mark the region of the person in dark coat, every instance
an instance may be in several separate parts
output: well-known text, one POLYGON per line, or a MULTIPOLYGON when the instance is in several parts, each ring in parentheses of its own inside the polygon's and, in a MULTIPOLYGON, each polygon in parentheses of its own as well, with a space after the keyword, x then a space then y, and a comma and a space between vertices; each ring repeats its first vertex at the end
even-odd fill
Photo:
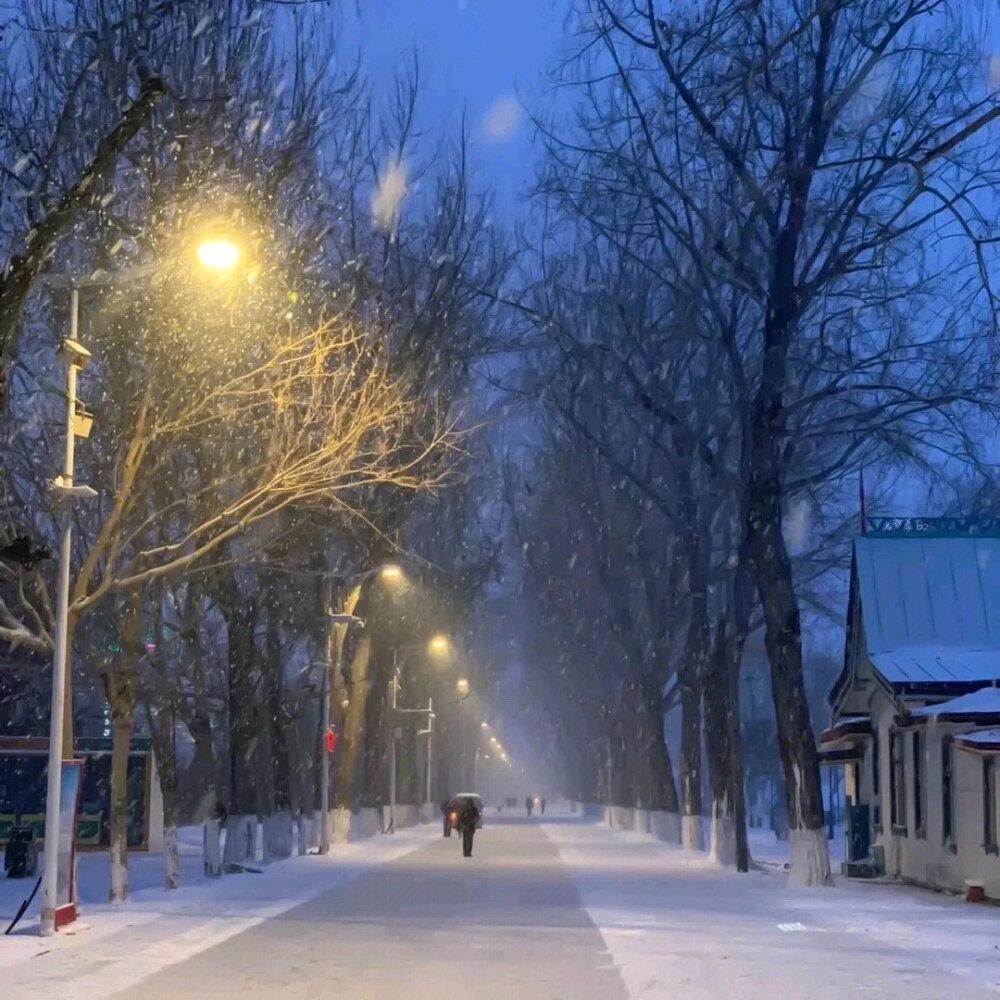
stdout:
POLYGON ((540 801, 540 811, 541 815, 544 815, 546 806, 546 798, 542 797, 540 801))
POLYGON ((458 824, 461 831, 464 857, 471 857, 475 830, 477 829, 481 814, 473 799, 467 799, 459 816, 458 824))
POLYGON ((526 800, 526 812, 529 819, 532 813, 533 805, 533 800, 531 796, 527 796, 525 802, 526 800))

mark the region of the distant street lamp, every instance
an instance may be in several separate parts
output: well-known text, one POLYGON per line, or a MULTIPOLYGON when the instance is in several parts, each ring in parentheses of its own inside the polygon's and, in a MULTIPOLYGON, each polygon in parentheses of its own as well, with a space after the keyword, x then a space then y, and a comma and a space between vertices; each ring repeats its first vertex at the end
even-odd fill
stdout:
POLYGON ((461 698, 464 698, 468 696, 470 691, 470 686, 469 681, 463 677, 457 680, 456 685, 456 691, 461 698))
POLYGON ((428 643, 428 651, 433 655, 437 657, 443 657, 449 655, 451 651, 451 643, 447 636, 442 634, 437 634, 432 637, 428 643))

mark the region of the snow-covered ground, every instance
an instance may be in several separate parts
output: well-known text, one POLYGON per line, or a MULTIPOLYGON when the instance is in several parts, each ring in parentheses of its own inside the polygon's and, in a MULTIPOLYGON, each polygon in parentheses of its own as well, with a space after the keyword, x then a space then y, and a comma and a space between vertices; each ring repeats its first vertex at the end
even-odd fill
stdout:
MULTIPOLYGON (((601 931, 631 997, 643 1000, 716 1000, 760 1000, 774 996, 787 1000, 842 997, 907 998, 982 997, 1000 991, 1000 907, 965 904, 960 898, 896 884, 838 879, 832 889, 789 889, 782 871, 787 845, 777 843, 769 832, 754 831, 752 850, 765 869, 741 875, 714 867, 706 858, 653 840, 647 835, 612 831, 599 822, 553 822, 543 828, 572 872, 587 913, 601 931)), ((835 866, 840 846, 830 845, 835 866)))
MULTIPOLYGON (((181 832, 182 887, 169 892, 163 888, 163 861, 159 855, 130 855, 130 899, 123 907, 107 904, 109 861, 106 853, 82 853, 78 868, 81 920, 52 938, 41 938, 38 933, 38 896, 14 933, 0 943, 0 994, 11 997, 59 996, 65 1000, 91 1000, 125 990, 168 964, 178 962, 356 878, 375 865, 391 862, 441 836, 436 823, 331 848, 328 857, 304 856, 257 867, 263 870, 208 879, 201 873, 200 830, 194 827, 181 832), (45 955, 44 970, 36 959, 45 955)), ((0 878, 0 910, 6 926, 33 885, 34 879, 11 880, 0 878)))

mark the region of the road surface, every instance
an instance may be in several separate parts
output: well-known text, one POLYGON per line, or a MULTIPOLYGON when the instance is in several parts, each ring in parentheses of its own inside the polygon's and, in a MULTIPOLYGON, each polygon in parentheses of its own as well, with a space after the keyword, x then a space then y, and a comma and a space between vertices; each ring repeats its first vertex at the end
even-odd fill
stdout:
POLYGON ((600 934, 586 914, 569 872, 559 861, 558 852, 536 823, 499 821, 490 816, 487 827, 477 835, 473 858, 463 859, 460 837, 439 838, 428 846, 364 874, 360 878, 206 950, 117 995, 123 1000, 317 1000, 328 997, 351 1000, 522 1000, 624 1000, 627 995, 600 934))
POLYGON ((637 834, 612 833, 601 823, 572 817, 498 818, 491 812, 470 860, 462 857, 460 840, 426 827, 337 848, 328 858, 304 857, 268 867, 264 874, 232 876, 191 886, 174 895, 147 888, 125 908, 87 907, 87 927, 74 938, 40 939, 28 933, 17 943, 23 954, 7 965, 0 946, 0 996, 59 997, 69 1000, 409 1000, 837 1000, 847 997, 869 1000, 990 1000, 1000 982, 1000 908, 968 906, 959 899, 900 886, 842 882, 834 889, 790 890, 778 869, 741 875, 712 866, 708 859, 637 834))

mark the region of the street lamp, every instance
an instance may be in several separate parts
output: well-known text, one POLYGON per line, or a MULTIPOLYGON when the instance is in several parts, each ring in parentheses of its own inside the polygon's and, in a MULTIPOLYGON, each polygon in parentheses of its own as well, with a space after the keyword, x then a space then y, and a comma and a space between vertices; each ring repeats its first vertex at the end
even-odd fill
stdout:
POLYGON ((383 566, 380 571, 380 575, 383 581, 389 584, 394 585, 402 583, 405 577, 403 571, 398 565, 389 563, 383 566))
POLYGON ((451 644, 447 636, 443 634, 436 634, 428 641, 428 652, 435 657, 446 657, 450 652, 451 648, 451 644))
POLYGON ((468 696, 470 691, 470 686, 469 682, 466 678, 462 677, 456 681, 456 691, 461 698, 464 698, 468 696))
MULTIPOLYGON (((70 291, 69 333, 58 353, 67 366, 66 425, 63 471, 49 483, 59 505, 62 523, 54 649, 52 698, 49 739, 42 905, 40 916, 40 930, 43 935, 52 935, 60 924, 75 920, 75 905, 72 901, 73 871, 73 851, 68 851, 69 865, 66 874, 71 900, 64 913, 58 903, 58 866, 63 760, 73 753, 71 679, 67 675, 68 653, 68 616, 71 551, 71 518, 69 506, 72 500, 94 498, 98 494, 90 486, 74 484, 74 445, 76 437, 89 438, 94 418, 78 402, 76 395, 77 377, 91 359, 91 353, 77 340, 79 325, 79 291, 81 287, 101 287, 146 277, 156 269, 156 265, 141 265, 109 275, 98 271, 88 278, 54 274, 40 276, 40 280, 54 287, 68 287, 70 291)), ((228 239, 206 240, 199 246, 197 256, 203 265, 214 270, 230 269, 240 257, 238 247, 228 239)), ((68 834, 71 848, 75 833, 72 824, 68 834)))
POLYGON ((204 240, 197 247, 196 255, 201 264, 212 271, 221 272, 231 270, 236 264, 240 255, 238 246, 228 238, 213 238, 204 240))

